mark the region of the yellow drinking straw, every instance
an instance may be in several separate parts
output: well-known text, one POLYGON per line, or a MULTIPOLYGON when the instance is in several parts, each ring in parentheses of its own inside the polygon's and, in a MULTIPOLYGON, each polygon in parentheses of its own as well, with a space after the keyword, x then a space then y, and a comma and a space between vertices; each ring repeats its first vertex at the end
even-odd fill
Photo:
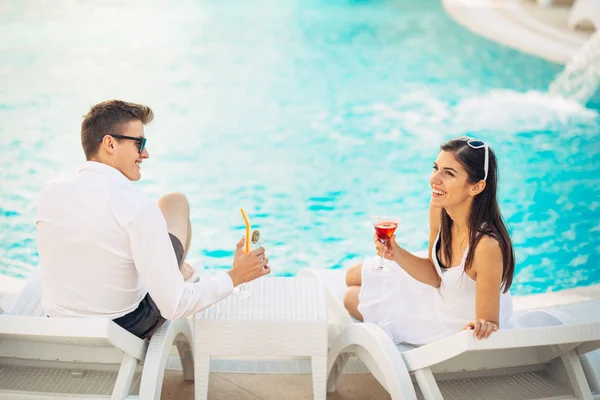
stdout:
POLYGON ((250 248, 250 233, 251 227, 250 222, 246 213, 242 207, 240 210, 244 220, 246 226, 245 243, 245 248, 244 252, 248 252, 250 248))

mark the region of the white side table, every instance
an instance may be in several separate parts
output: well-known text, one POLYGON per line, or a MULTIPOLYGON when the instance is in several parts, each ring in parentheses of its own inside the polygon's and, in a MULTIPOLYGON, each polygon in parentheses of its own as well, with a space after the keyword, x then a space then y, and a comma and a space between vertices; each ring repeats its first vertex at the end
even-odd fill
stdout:
POLYGON ((309 277, 265 277, 247 284, 247 288, 253 295, 249 298, 239 298, 232 295, 197 314, 195 318, 195 400, 207 399, 210 364, 211 357, 244 356, 254 356, 258 358, 267 358, 271 356, 286 356, 302 358, 311 358, 314 399, 325 400, 326 396, 327 336, 327 318, 323 287, 319 280, 309 277))

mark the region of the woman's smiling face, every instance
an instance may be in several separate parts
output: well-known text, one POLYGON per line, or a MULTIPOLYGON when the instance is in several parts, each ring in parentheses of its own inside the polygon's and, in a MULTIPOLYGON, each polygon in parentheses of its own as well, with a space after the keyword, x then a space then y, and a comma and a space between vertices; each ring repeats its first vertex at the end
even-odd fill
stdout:
POLYGON ((430 184, 432 188, 432 194, 431 205, 437 207, 441 207, 445 208, 462 203, 470 197, 470 189, 472 185, 469 183, 468 174, 460 162, 459 163, 452 153, 442 150, 435 161, 430 179, 430 184))

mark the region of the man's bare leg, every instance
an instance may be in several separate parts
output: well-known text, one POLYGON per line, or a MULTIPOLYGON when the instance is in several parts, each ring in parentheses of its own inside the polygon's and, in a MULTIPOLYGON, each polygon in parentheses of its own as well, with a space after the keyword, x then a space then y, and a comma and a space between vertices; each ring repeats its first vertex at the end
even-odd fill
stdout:
POLYGON ((187 228, 187 238, 185 243, 184 244, 184 249, 183 258, 181 259, 185 260, 191 243, 192 232, 191 231, 191 222, 188 215, 187 228))
POLYGON ((193 268, 188 264, 184 262, 186 256, 190 246, 191 240, 191 225, 189 217, 190 213, 189 203, 185 195, 178 193, 171 193, 159 198, 158 205, 167 223, 167 231, 178 238, 184 247, 184 251, 180 270, 185 280, 190 278, 194 272, 193 268))
POLYGON ((353 317, 358 319, 362 321, 363 317, 358 310, 359 300, 359 294, 362 282, 361 273, 362 267, 362 263, 352 267, 346 272, 346 283, 348 287, 345 293, 344 298, 344 305, 347 310, 353 317))
POLYGON ((184 251, 182 260, 182 266, 181 264, 180 269, 185 281, 192 277, 195 271, 193 267, 185 261, 187 253, 189 249, 191 241, 191 223, 188 218, 188 229, 187 240, 184 246, 184 251))

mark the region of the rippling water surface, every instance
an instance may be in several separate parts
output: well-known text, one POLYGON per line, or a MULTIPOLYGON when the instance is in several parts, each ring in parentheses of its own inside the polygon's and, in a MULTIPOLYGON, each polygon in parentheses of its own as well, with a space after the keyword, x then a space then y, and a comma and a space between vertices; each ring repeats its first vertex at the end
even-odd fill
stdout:
POLYGON ((344 268, 374 252, 369 213, 390 213, 404 218, 397 232, 399 243, 412 250, 425 249, 428 233, 428 177, 440 143, 456 135, 470 133, 489 142, 500 158, 500 203, 514 241, 518 264, 513 292, 521 294, 600 283, 600 187, 599 102, 593 100, 585 107, 546 95, 545 89, 562 67, 490 42, 463 29, 447 17, 437 1, 178 1, 60 1, 26 5, 21 2, 6 2, 0 9, 0 274, 26 278, 37 264, 35 221, 38 192, 46 180, 75 171, 84 160, 79 141, 79 124, 88 107, 105 99, 118 98, 151 105, 157 117, 147 130, 150 159, 143 163, 142 188, 154 198, 168 191, 185 191, 192 205, 193 240, 189 258, 203 261, 207 268, 228 268, 235 243, 244 232, 239 207, 246 208, 254 225, 261 229, 275 273, 292 275, 301 267, 344 268))

